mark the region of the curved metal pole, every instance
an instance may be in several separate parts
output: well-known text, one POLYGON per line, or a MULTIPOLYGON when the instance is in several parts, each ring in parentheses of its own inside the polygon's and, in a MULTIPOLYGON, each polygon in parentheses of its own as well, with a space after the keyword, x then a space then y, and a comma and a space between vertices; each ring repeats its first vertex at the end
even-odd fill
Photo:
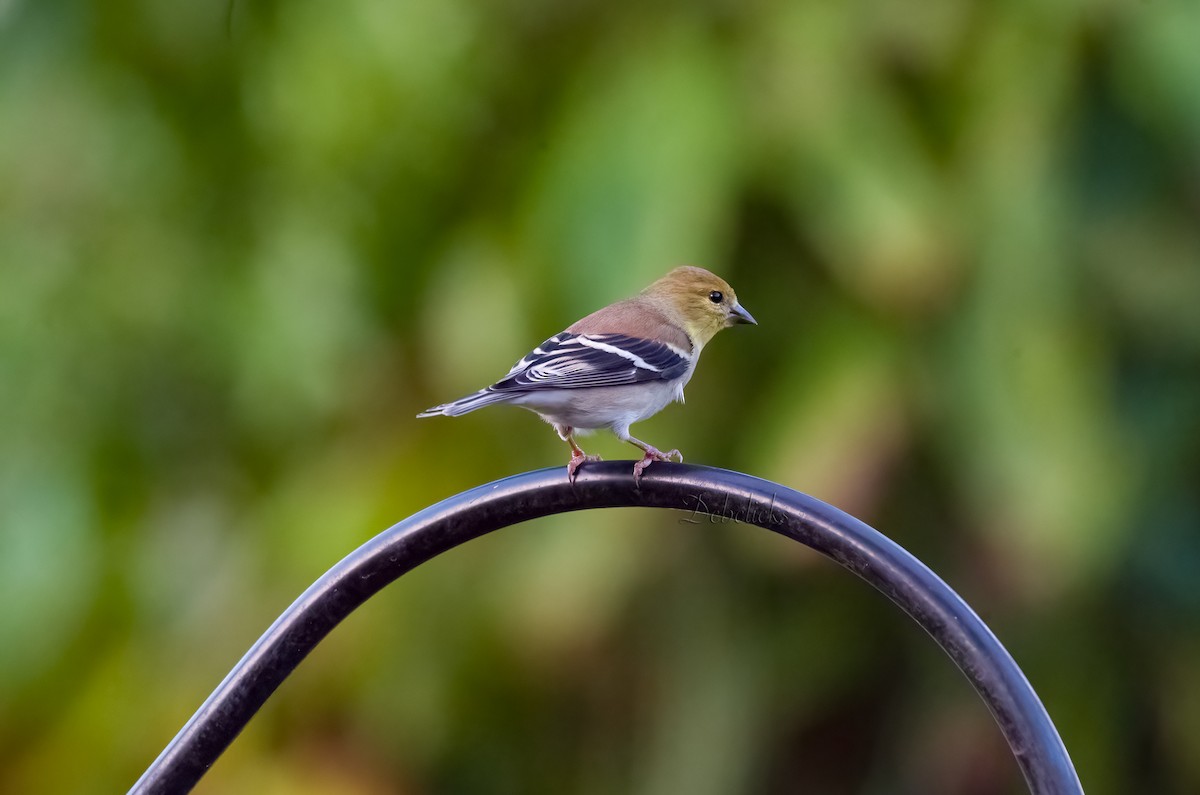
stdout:
POLYGON ((329 570, 280 616, 234 668, 131 789, 136 794, 188 792, 295 667, 343 619, 386 585, 434 556, 497 529, 547 515, 583 509, 644 506, 704 512, 760 526, 800 542, 824 554, 876 587, 923 627, 962 670, 993 713, 1034 795, 1082 794, 1082 788, 1063 743, 1035 692, 1006 650, 967 604, 926 566, 890 539, 838 509, 786 487, 738 472, 681 464, 654 464, 636 489, 628 462, 608 462, 584 466, 573 487, 560 467, 513 476, 463 492, 409 517, 370 540, 329 570))

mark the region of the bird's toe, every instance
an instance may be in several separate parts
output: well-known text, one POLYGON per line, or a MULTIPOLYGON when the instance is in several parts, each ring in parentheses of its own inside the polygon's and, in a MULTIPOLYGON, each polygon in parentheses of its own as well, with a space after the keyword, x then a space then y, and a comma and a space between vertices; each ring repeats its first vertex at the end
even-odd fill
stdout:
POLYGON ((585 454, 581 451, 578 453, 573 453, 568 463, 567 467, 568 479, 573 484, 577 476, 578 470, 584 463, 600 462, 603 459, 598 455, 591 455, 585 454))

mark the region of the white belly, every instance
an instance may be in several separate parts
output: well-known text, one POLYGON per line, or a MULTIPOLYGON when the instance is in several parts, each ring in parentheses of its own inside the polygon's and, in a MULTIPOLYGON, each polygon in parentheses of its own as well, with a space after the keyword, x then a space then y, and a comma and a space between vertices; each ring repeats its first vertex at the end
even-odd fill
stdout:
POLYGON ((608 429, 620 436, 625 436, 630 425, 656 414, 673 401, 683 399, 683 381, 671 382, 646 382, 634 385, 577 389, 549 389, 532 391, 511 402, 531 410, 549 422, 582 430, 608 429))

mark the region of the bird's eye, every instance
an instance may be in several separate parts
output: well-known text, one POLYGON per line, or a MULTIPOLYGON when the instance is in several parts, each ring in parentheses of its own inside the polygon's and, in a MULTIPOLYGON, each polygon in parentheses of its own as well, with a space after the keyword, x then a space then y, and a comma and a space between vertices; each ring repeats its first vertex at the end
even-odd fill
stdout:
POLYGON ((724 297, 721 291, 713 291, 709 293, 709 298, 714 304, 718 304, 722 302, 724 297))

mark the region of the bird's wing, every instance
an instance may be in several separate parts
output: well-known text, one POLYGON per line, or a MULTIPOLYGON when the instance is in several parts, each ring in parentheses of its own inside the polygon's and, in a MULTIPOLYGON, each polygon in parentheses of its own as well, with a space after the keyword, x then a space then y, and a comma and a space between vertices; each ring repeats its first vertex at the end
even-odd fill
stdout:
POLYGON ((686 372, 691 360, 686 352, 668 343, 616 334, 581 335, 563 332, 547 340, 516 364, 505 377, 490 388, 496 391, 524 391, 540 389, 566 389, 624 385, 657 380, 673 380, 686 372))

